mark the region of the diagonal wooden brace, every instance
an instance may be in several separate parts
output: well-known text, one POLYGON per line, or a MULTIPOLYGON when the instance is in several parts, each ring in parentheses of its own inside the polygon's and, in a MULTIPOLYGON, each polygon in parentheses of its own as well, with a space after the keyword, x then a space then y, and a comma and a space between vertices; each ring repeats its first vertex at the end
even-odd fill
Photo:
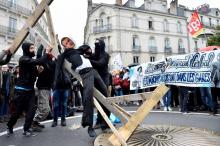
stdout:
MULTIPOLYGON (((144 119, 158 102, 161 98, 165 95, 169 88, 168 89, 165 85, 161 85, 157 87, 152 94, 149 100, 147 100, 138 108, 137 112, 132 115, 129 120, 123 127, 119 128, 119 132, 120 134, 123 138, 123 140, 127 141, 129 137, 130 137, 133 132, 137 127, 144 119)), ((109 137, 109 141, 115 146, 120 146, 121 144, 117 137, 113 134, 109 137)))
POLYGON ((23 27, 16 35, 16 36, 10 48, 10 52, 13 54, 15 53, 20 46, 22 42, 23 42, 29 33, 29 27, 31 27, 32 28, 37 22, 44 12, 45 11, 45 7, 49 5, 54 1, 52 0, 42 0, 41 2, 36 8, 32 15, 28 17, 28 18, 25 25, 23 27))

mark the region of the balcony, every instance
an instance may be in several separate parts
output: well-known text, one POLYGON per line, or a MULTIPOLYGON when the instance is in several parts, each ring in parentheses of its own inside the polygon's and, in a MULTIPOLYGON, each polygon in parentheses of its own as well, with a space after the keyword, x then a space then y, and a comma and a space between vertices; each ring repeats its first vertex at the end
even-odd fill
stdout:
POLYGON ((178 48, 178 53, 181 54, 185 54, 186 53, 185 48, 178 48))
POLYGON ((172 48, 170 47, 165 47, 164 49, 164 53, 168 55, 171 55, 172 53, 172 48))
POLYGON ((23 14, 29 16, 31 14, 31 10, 28 9, 22 6, 15 3, 11 3, 10 1, 6 0, 0 0, 0 7, 4 7, 14 12, 16 12, 20 14, 23 14))
POLYGON ((132 46, 132 52, 136 53, 140 53, 140 50, 141 46, 133 45, 132 46))
POLYGON ((16 34, 18 31, 17 29, 12 28, 0 25, 0 34, 6 35, 14 38, 16 34))
POLYGON ((106 25, 93 27, 93 33, 100 33, 111 32, 112 30, 112 24, 108 24, 106 25))
POLYGON ((154 54, 158 53, 157 52, 157 47, 155 46, 149 46, 149 53, 154 54))

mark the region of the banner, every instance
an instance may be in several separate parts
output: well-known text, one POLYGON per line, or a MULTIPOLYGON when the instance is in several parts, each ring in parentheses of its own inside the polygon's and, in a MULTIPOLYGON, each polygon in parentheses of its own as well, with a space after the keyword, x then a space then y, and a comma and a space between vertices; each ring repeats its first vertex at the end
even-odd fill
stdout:
POLYGON ((110 70, 121 70, 123 67, 121 56, 122 55, 118 54, 117 55, 111 58, 111 63, 112 69, 110 70))
POLYGON ((189 23, 187 27, 189 33, 195 38, 202 33, 204 29, 202 24, 199 18, 198 13, 196 10, 192 15, 192 16, 189 23))
POLYGON ((195 53, 188 54, 168 57, 164 60, 155 62, 145 63, 130 69, 130 90, 135 90, 139 88, 141 89, 146 88, 158 86, 159 84, 163 83, 171 85, 183 86, 194 87, 220 87, 220 50, 215 50, 215 51, 195 53))

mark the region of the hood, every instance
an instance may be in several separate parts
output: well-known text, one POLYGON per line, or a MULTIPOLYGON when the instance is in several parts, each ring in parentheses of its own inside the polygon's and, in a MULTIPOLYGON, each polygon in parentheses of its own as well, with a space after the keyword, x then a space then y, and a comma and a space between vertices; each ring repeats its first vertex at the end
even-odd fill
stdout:
POLYGON ((105 44, 104 40, 98 39, 97 39, 95 43, 95 56, 99 58, 99 56, 100 56, 105 53, 105 44))
POLYGON ((25 56, 34 57, 35 55, 35 54, 30 52, 29 49, 31 45, 35 45, 31 43, 23 43, 22 45, 23 55, 25 56))

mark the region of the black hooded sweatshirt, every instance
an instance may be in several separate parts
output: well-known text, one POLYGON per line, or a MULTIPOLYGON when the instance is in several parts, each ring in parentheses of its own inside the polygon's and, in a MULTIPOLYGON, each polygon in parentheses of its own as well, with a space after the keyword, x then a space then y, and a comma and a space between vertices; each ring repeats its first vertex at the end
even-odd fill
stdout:
POLYGON ((31 45, 34 45, 31 43, 23 43, 22 46, 23 52, 23 56, 20 57, 19 62, 19 76, 16 83, 16 87, 21 87, 26 89, 33 90, 34 88, 34 84, 36 80, 38 73, 36 65, 41 65, 46 61, 48 57, 46 53, 42 58, 36 59, 31 58, 35 56, 35 54, 30 52, 29 50, 31 45))
POLYGON ((95 52, 94 57, 91 58, 90 61, 93 67, 93 68, 97 70, 102 79, 105 83, 107 86, 111 83, 109 83, 109 78, 108 65, 110 57, 108 53, 105 52, 105 44, 103 40, 99 40, 99 42, 95 43, 95 52))

